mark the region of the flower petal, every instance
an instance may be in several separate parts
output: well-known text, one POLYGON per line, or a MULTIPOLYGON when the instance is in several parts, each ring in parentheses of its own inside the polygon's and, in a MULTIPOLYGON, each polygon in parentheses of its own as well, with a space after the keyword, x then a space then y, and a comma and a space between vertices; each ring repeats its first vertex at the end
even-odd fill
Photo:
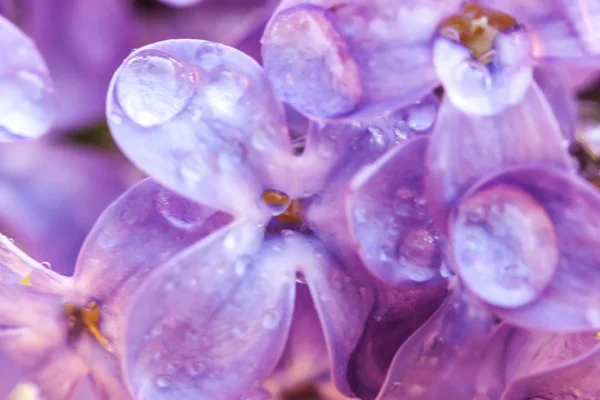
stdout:
POLYGON ((289 254, 277 239, 263 243, 262 227, 237 220, 231 225, 214 233, 157 269, 140 287, 129 308, 126 328, 124 368, 131 391, 135 398, 176 400, 189 398, 238 399, 256 384, 262 382, 273 370, 283 350, 291 321, 294 299, 295 281, 289 254))
POLYGON ((360 342, 352 356, 349 375, 353 390, 361 399, 374 399, 384 383, 389 368, 395 354, 403 343, 420 327, 424 324, 439 307, 447 295, 447 282, 441 281, 434 285, 415 285, 411 288, 396 289, 379 282, 374 283, 375 291, 377 295, 376 306, 367 322, 365 330, 360 342))
POLYGON ((535 164, 551 165, 563 169, 570 169, 570 164, 557 121, 537 85, 531 85, 523 102, 518 105, 507 109, 499 115, 487 117, 483 116, 466 115, 461 112, 447 100, 443 100, 427 153, 425 191, 430 212, 439 230, 444 234, 447 229, 447 220, 449 211, 464 192, 475 182, 484 176, 514 165, 535 164))
POLYGON ((370 271, 385 282, 398 285, 402 284, 435 280, 441 277, 440 268, 443 262, 442 249, 431 219, 427 211, 423 191, 424 160, 428 139, 423 136, 409 141, 405 145, 396 147, 391 150, 373 164, 368 166, 355 176, 351 184, 352 192, 348 200, 347 210, 353 233, 362 259, 370 271))
POLYGON ((17 244, 33 257, 50 265, 54 271, 66 276, 72 275, 77 254, 86 235, 102 210, 122 193, 132 181, 132 169, 119 158, 88 150, 74 147, 49 145, 45 143, 8 144, 0 148, 0 174, 1 178, 0 217, 2 233, 14 239, 17 244))
MULTIPOLYGON (((150 179, 146 179, 134 186, 105 210, 88 236, 81 250, 75 270, 74 279, 77 291, 75 302, 86 303, 93 300, 100 304, 102 316, 101 329, 104 335, 111 341, 119 341, 125 305, 130 296, 150 272, 178 253, 227 223, 231 218, 210 208, 192 202, 159 185, 150 179)), ((113 347, 118 348, 120 343, 113 343, 113 347)))
POLYGON ((359 118, 378 116, 387 111, 407 105, 423 97, 435 88, 438 82, 433 66, 430 43, 439 23, 454 12, 460 2, 452 0, 443 4, 427 0, 418 1, 364 0, 341 4, 333 0, 313 0, 309 1, 285 0, 280 6, 267 26, 263 40, 263 57, 265 68, 278 95, 303 114, 322 119, 359 118))
POLYGON ((28 139, 35 139, 48 131, 54 119, 54 88, 48 69, 33 41, 29 38, 14 25, 3 17, 0 17, 0 48, 4 54, 10 54, 10 57, 5 57, 0 65, 0 90, 2 94, 0 101, 0 141, 14 141, 28 139))
MULTIPOLYGON (((524 330, 502 323, 492 335, 488 343, 482 370, 488 372, 487 380, 493 375, 492 384, 479 376, 481 389, 489 398, 516 399, 530 398, 526 393, 533 398, 537 395, 556 395, 563 390, 566 397, 568 388, 577 390, 577 382, 586 382, 586 375, 594 371, 590 369, 592 359, 598 359, 597 339, 593 333, 554 334, 524 330)), ((596 385, 596 391, 600 388, 596 385)))
MULTIPOLYGON (((256 213, 255 204, 265 189, 274 189, 270 173, 288 162, 292 155, 282 107, 271 92, 269 84, 260 66, 248 56, 233 48, 209 42, 185 39, 165 41, 146 46, 133 52, 114 75, 109 92, 107 106, 109 125, 118 144, 128 157, 142 169, 167 187, 207 205, 246 215, 256 213)), ((285 182, 280 182, 283 186, 276 189, 285 191, 285 182)))
POLYGON ((467 294, 456 289, 432 317, 404 343, 395 356, 383 387, 377 399, 397 398, 401 399, 413 397, 430 400, 438 399, 461 400, 473 398, 476 392, 475 378, 485 347, 487 337, 494 322, 492 315, 482 306, 468 298, 467 294))
POLYGON ((595 289, 600 285, 600 250, 597 245, 600 222, 600 194, 589 184, 573 174, 546 167, 525 166, 508 170, 491 177, 477 186, 459 202, 458 212, 452 216, 453 231, 466 233, 470 229, 473 234, 470 241, 482 241, 472 251, 459 235, 453 235, 454 257, 457 269, 468 285, 485 300, 496 305, 491 308, 502 318, 512 324, 532 329, 566 332, 600 329, 600 297, 595 289), (473 199, 494 199, 497 208, 486 214, 486 207, 493 203, 482 204, 481 214, 474 215, 467 224, 456 224, 462 212, 478 201, 473 199), (488 253, 486 249, 503 249, 506 244, 511 244, 506 253, 501 252, 497 258, 489 260, 485 268, 473 269, 477 261, 496 253, 488 253), (475 228, 486 223, 486 235, 475 228), (515 295, 500 301, 500 293, 515 295), (456 254, 457 249, 463 249, 462 253, 456 254))
POLYGON ((493 48, 494 53, 491 63, 487 65, 476 59, 465 45, 448 38, 440 36, 435 40, 433 48, 434 65, 448 97, 456 107, 466 113, 477 115, 494 115, 500 113, 508 107, 515 106, 523 100, 532 81, 532 67, 530 61, 530 44, 523 28, 517 27, 507 32, 499 33, 495 38, 493 48))
POLYGON ((302 255, 309 254, 313 257, 304 256, 299 266, 305 276, 323 328, 326 342, 328 346, 333 380, 339 391, 346 396, 353 396, 353 391, 349 383, 350 359, 363 333, 365 324, 374 304, 374 291, 369 281, 360 279, 360 264, 356 265, 340 262, 316 240, 303 242, 296 240, 293 257, 300 260, 302 255))
POLYGON ((576 99, 576 92, 573 88, 569 86, 566 76, 565 72, 557 68, 548 67, 544 68, 536 68, 534 74, 535 80, 544 94, 557 119, 564 138, 571 143, 575 138, 576 122, 578 117, 576 99))
POLYGON ((131 16, 129 12, 129 4, 120 0, 105 0, 102 7, 97 7, 97 2, 93 0, 58 0, 51 3, 38 0, 20 2, 13 12, 8 13, 7 17, 14 21, 35 41, 46 60, 55 83, 56 97, 52 104, 57 104, 55 130, 66 133, 97 123, 102 120, 107 88, 114 71, 133 46, 131 34, 131 16))

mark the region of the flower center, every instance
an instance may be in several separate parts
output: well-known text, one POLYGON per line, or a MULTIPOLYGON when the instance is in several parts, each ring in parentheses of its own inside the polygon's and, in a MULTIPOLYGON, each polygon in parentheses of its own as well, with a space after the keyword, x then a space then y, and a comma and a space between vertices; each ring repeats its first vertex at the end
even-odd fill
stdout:
POLYGON ((96 339, 103 348, 109 352, 113 352, 113 349, 111 345, 101 332, 99 328, 100 318, 100 308, 98 304, 94 302, 90 302, 84 307, 78 307, 70 303, 67 303, 64 308, 64 312, 69 320, 69 339, 73 340, 79 337, 82 333, 86 332, 96 339))
POLYGON ((264 202, 271 210, 278 223, 285 225, 288 229, 291 225, 294 227, 300 227, 302 220, 300 212, 300 203, 298 199, 293 200, 286 194, 280 191, 266 190, 263 193, 262 198, 264 202))
POLYGON ((509 15, 471 3, 467 3, 462 7, 462 12, 448 19, 441 24, 439 31, 441 35, 465 44, 476 58, 485 65, 491 62, 493 57, 493 42, 497 34, 508 30, 516 25, 518 21, 509 15))

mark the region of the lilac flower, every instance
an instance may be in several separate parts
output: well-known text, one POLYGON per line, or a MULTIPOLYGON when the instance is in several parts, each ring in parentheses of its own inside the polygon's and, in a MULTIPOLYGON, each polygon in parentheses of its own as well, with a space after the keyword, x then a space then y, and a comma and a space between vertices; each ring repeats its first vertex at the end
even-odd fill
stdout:
POLYGON ((32 256, 52 266, 55 271, 64 275, 71 275, 77 254, 87 234, 101 211, 121 194, 134 180, 133 171, 120 158, 89 149, 79 149, 74 146, 59 146, 46 143, 28 143, 26 144, 11 144, 0 147, 0 222, 1 232, 10 237, 32 256))
POLYGON ((275 368, 284 350, 294 313, 296 279, 307 285, 316 308, 329 353, 332 380, 343 394, 371 398, 377 393, 395 349, 437 306, 447 290, 439 272, 397 288, 380 283, 369 275, 353 249, 355 245, 346 223, 344 203, 349 180, 359 167, 374 160, 393 144, 428 131, 434 120, 437 102, 432 98, 366 125, 312 125, 303 150, 290 144, 282 107, 276 100, 261 68, 246 55, 225 46, 194 40, 163 41, 135 51, 115 74, 109 93, 107 112, 110 126, 118 145, 133 162, 162 184, 200 204, 223 210, 233 216, 233 222, 202 240, 190 244, 159 267, 141 284, 127 310, 124 343, 124 373, 132 394, 141 398, 168 399, 199 397, 223 399, 261 397, 260 385, 275 368))
POLYGON ((121 377, 120 361, 123 353, 122 328, 124 321, 123 309, 130 296, 152 267, 166 260, 191 241, 198 240, 227 222, 227 216, 191 203, 149 180, 143 180, 106 210, 90 233, 79 255, 73 278, 66 278, 36 262, 21 251, 6 237, 0 237, 0 325, 3 331, 0 341, 1 366, 11 362, 20 373, 14 380, 31 385, 46 399, 131 399, 121 377))
POLYGON ((0 141, 13 141, 36 138, 47 132, 54 118, 53 95, 53 83, 49 75, 47 67, 33 42, 20 30, 4 18, 0 17, 0 49, 6 56, 0 63, 0 89, 2 93, 0 100, 0 141))
POLYGON ((330 0, 284 0, 268 24, 263 41, 265 67, 278 95, 304 114, 320 118, 363 118, 412 102, 435 88, 441 82, 449 98, 461 110, 476 115, 492 115, 520 102, 533 82, 533 63, 598 63, 598 39, 593 27, 598 11, 591 1, 575 2, 564 0, 549 1, 487 0, 468 2, 454 0, 441 2, 432 0, 408 1, 377 0, 346 2, 330 0))
POLYGON ((49 2, 42 0, 29 0, 14 2, 3 2, 2 15, 11 20, 33 39, 47 62, 55 83, 57 106, 57 117, 54 129, 61 132, 80 128, 89 124, 99 122, 102 118, 106 90, 112 73, 132 46, 130 27, 131 18, 127 0, 106 0, 102 2, 102 7, 98 7, 98 2, 94 0, 60 0, 49 2))

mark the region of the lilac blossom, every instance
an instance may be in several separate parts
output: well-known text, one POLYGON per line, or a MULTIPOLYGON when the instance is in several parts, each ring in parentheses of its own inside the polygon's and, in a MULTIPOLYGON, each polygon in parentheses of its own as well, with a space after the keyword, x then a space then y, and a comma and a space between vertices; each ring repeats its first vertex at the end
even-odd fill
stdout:
POLYGON ((6 19, 0 16, 0 48, 6 56, 0 63, 0 89, 2 93, 0 104, 0 141, 16 141, 40 137, 49 130, 54 118, 54 86, 46 65, 33 41, 6 19))
POLYGON ((593 25, 598 12, 594 2, 561 0, 552 1, 486 0, 467 2, 455 0, 441 2, 432 0, 408 1, 385 0, 342 2, 331 0, 284 0, 271 19, 263 37, 263 54, 266 69, 278 95, 304 114, 327 119, 354 118, 380 114, 385 111, 414 101, 442 84, 450 100, 460 109, 471 114, 484 115, 495 114, 522 101, 533 81, 533 66, 539 64, 569 65, 574 63, 596 65, 598 61, 598 41, 593 25))
POLYGON ((284 351, 290 328, 294 323, 297 280, 307 285, 328 347, 331 377, 342 394, 370 398, 376 394, 397 346, 425 320, 445 295, 445 282, 439 271, 396 288, 373 279, 356 255, 343 210, 350 178, 359 167, 368 163, 395 144, 428 132, 435 118, 437 102, 432 96, 405 110, 372 121, 367 125, 312 125, 304 146, 292 148, 281 104, 276 101, 261 67, 239 51, 214 43, 190 40, 175 40, 156 43, 133 52, 115 74, 108 97, 107 118, 118 145, 133 162, 164 185, 198 203, 232 214, 234 221, 200 241, 193 242, 153 271, 141 284, 128 307, 124 337, 124 374, 132 394, 140 398, 169 399, 204 396, 227 399, 255 395, 262 399, 260 384, 271 375, 284 351))
POLYGON ((46 399, 107 399, 126 400, 131 398, 121 378, 120 367, 123 352, 122 327, 124 320, 123 310, 131 294, 152 268, 166 260, 191 241, 199 240, 228 221, 228 216, 205 207, 197 206, 149 180, 144 180, 112 204, 102 215, 90 233, 78 257, 73 278, 65 277, 36 262, 20 250, 5 236, 0 237, 0 318, 3 334, 0 339, 0 348, 3 353, 2 363, 12 363, 20 373, 15 380, 31 387, 46 399))

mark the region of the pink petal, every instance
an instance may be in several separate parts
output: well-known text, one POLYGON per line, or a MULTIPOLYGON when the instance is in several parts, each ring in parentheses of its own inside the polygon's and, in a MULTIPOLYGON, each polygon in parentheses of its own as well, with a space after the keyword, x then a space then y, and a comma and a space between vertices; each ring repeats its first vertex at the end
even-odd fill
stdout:
POLYGON ((260 66, 248 56, 230 47, 198 40, 170 40, 146 46, 133 52, 114 75, 109 92, 107 111, 110 127, 119 146, 134 163, 165 186, 207 205, 246 215, 258 213, 256 203, 265 189, 286 190, 284 182, 274 183, 270 174, 288 163, 292 154, 282 108, 271 92, 269 84, 260 66))
POLYGON ((421 136, 391 150, 373 164, 365 168, 354 177, 351 186, 352 193, 348 202, 348 215, 356 242, 362 259, 370 271, 385 282, 396 284, 430 281, 441 278, 442 250, 439 239, 427 210, 423 192, 424 158, 428 142, 427 138, 421 136))
POLYGON ((120 345, 124 308, 133 291, 144 281, 149 273, 181 251, 192 245, 229 221, 229 217, 210 208, 192 202, 162 187, 148 178, 134 186, 104 211, 88 236, 81 250, 75 270, 74 279, 76 287, 76 301, 85 304, 92 299, 100 304, 102 316, 101 330, 117 350, 120 345))
POLYGON ((38 138, 49 130, 54 118, 54 90, 52 81, 46 65, 33 41, 29 38, 14 25, 3 17, 0 17, 0 48, 4 54, 10 54, 10 57, 5 57, 0 67, 1 76, 0 87, 2 94, 0 101, 0 141, 14 141, 38 138))
MULTIPOLYGON (((466 270, 475 277, 465 280, 483 299, 497 305, 491 308, 502 318, 512 324, 532 329, 566 332, 600 329, 600 297, 595 289, 600 285, 600 251, 597 245, 598 229, 600 225, 600 194, 591 185, 572 174, 551 168, 529 166, 510 169, 491 177, 474 188, 459 204, 458 214, 452 216, 453 230, 462 229, 455 219, 460 214, 462 205, 481 194, 504 193, 507 188, 519 196, 502 198, 494 213, 482 214, 488 230, 486 235, 474 235, 472 240, 482 240, 471 258, 454 254, 458 271, 463 277, 466 270), (505 243, 519 243, 525 236, 529 245, 512 248, 508 254, 493 260, 477 272, 473 268, 475 261, 486 254, 485 249, 505 243), (514 279, 489 279, 492 272, 502 272, 507 256, 514 256, 513 264, 517 267, 505 271, 509 278, 515 273, 514 279), (492 288, 496 294, 528 293, 526 297, 513 297, 521 306, 492 298, 492 288), (510 228, 500 235, 498 230, 492 229, 498 222, 496 217, 503 215, 501 209, 509 213, 503 223, 510 228), (518 220, 519 213, 528 216, 518 220), (536 242, 541 247, 536 250, 533 246, 536 242), (529 203, 521 203, 526 197, 529 203), (489 286, 486 294, 484 284, 489 286)), ((460 237, 453 235, 454 249, 467 246, 460 237)), ((473 224, 477 224, 477 218, 472 218, 473 224)))
POLYGON ((429 400, 445 399, 450 400, 461 400, 473 398, 476 393, 475 378, 485 347, 487 337, 494 322, 493 317, 479 304, 470 299, 457 288, 446 300, 434 315, 404 343, 395 356, 383 387, 377 398, 379 400, 390 398, 399 399, 414 397, 429 400))
POLYGON ((426 172, 425 191, 431 215, 441 233, 446 233, 448 213, 460 197, 471 185, 484 176, 514 165, 539 164, 554 166, 563 169, 570 169, 570 164, 559 127, 551 109, 537 86, 532 85, 521 104, 507 109, 499 115, 488 117, 463 114, 446 99, 442 103, 436 125, 430 141, 426 159, 426 172))
POLYGON ((153 272, 139 288, 130 304, 126 327, 124 368, 131 392, 138 398, 172 400, 192 398, 230 399, 239 398, 267 377, 274 368, 283 350, 291 321, 294 298, 295 281, 288 249, 278 239, 263 241, 262 228, 236 221, 181 253, 153 272))
POLYGON ((576 100, 576 91, 570 85, 568 75, 577 74, 577 71, 563 71, 558 68, 546 67, 548 68, 537 68, 534 74, 535 80, 544 94, 557 119, 564 138, 571 142, 575 139, 576 126, 578 115, 576 100))
POLYGON ((350 3, 340 3, 333 0, 313 0, 309 1, 285 0, 280 6, 267 26, 263 40, 263 58, 267 72, 275 90, 279 96, 303 114, 321 119, 366 118, 380 115, 387 111, 407 105, 423 97, 435 88, 438 82, 433 66, 430 43, 440 22, 455 11, 460 2, 452 0, 449 4, 423 0, 419 1, 363 0, 350 3))

